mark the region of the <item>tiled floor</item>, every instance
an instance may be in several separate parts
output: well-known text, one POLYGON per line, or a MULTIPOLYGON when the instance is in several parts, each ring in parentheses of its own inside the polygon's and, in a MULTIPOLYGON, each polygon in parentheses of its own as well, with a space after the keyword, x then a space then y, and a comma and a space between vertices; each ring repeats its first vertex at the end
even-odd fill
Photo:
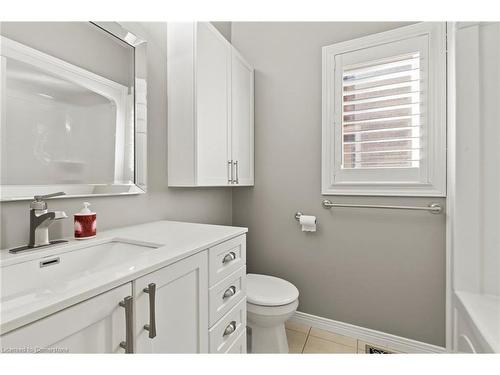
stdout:
MULTIPOLYGON (((365 353, 364 347, 367 343, 357 339, 301 324, 291 321, 289 321, 285 324, 290 353, 365 353)), ((390 349, 379 345, 375 345, 386 350, 390 349)), ((390 352, 396 352, 392 350, 390 352)))

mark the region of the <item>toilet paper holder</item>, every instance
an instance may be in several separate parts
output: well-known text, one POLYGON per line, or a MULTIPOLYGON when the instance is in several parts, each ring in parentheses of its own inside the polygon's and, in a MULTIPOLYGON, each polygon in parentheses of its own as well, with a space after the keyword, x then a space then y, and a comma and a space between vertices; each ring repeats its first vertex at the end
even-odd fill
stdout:
POLYGON ((299 224, 302 228, 302 232, 316 232, 317 228, 316 217, 311 215, 305 215, 301 212, 300 211, 295 213, 295 218, 299 223, 299 224))

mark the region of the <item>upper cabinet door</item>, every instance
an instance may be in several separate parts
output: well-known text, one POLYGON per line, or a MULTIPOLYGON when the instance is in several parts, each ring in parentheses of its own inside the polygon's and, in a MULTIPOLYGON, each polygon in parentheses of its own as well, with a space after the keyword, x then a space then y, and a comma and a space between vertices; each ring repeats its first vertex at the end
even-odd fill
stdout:
POLYGON ((207 250, 197 254, 137 279, 135 283, 134 292, 136 299, 136 325, 135 329, 136 349, 137 353, 208 353, 208 259, 207 250), (154 326, 156 333, 155 337, 150 338, 154 326), (149 324, 149 331, 143 327, 149 324))
POLYGON ((231 46, 209 23, 198 23, 196 35, 196 100, 197 142, 197 162, 198 170, 197 181, 199 185, 228 185, 228 162, 230 158, 230 80, 231 46))
POLYGON ((254 70, 234 48, 232 54, 231 85, 231 107, 232 129, 232 158, 234 166, 234 182, 238 185, 254 185, 254 87, 254 70))
POLYGON ((232 186, 253 185, 253 69, 220 33, 208 21, 195 23, 168 23, 167 41, 168 159, 168 185, 177 187, 232 186))

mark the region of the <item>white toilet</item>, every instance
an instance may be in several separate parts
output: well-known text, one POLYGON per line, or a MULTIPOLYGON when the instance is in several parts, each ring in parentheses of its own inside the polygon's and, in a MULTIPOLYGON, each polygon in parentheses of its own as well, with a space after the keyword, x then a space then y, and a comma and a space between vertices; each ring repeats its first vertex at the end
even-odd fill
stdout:
POLYGON ((250 327, 248 348, 250 353, 288 353, 288 346, 284 324, 294 313, 298 306, 299 291, 294 285, 287 281, 279 278, 265 275, 255 274, 247 274, 247 325, 250 327))

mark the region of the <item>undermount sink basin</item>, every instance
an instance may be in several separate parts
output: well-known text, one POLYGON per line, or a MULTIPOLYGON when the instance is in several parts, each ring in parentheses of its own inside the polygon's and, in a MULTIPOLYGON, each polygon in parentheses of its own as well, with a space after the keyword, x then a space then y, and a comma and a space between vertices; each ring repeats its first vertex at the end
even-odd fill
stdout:
POLYGON ((159 247, 159 245, 146 243, 136 243, 131 241, 116 239, 111 239, 104 242, 94 243, 74 243, 66 245, 60 247, 60 251, 49 256, 39 257, 1 267, 1 288, 0 292, 2 303, 11 298, 15 298, 35 290, 40 293, 45 289, 49 288, 53 290, 62 287, 73 280, 97 273, 108 268, 122 265, 130 267, 134 259, 159 247))

